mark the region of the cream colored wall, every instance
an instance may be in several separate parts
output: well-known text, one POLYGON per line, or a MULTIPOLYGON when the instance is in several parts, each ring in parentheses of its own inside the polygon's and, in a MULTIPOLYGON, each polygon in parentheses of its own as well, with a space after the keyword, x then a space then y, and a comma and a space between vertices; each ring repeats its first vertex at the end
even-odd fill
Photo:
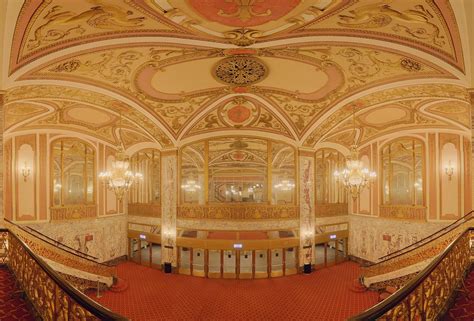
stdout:
POLYGON ((455 133, 439 130, 434 130, 430 132, 402 132, 381 137, 361 148, 361 159, 370 164, 370 168, 376 171, 377 179, 371 185, 368 190, 363 191, 358 199, 354 202, 350 202, 350 213, 374 216, 380 216, 379 207, 382 203, 381 187, 382 181, 380 165, 380 152, 384 145, 394 139, 404 137, 411 137, 419 139, 423 144, 425 152, 424 163, 424 187, 426 214, 426 219, 430 221, 443 220, 454 220, 461 217, 472 209, 472 203, 470 199, 465 199, 464 194, 471 195, 471 187, 469 183, 472 179, 469 158, 465 156, 471 153, 470 147, 471 139, 466 133, 455 133), (444 171, 450 161, 454 171, 450 180, 444 171))
POLYGON ((128 215, 128 222, 133 223, 137 223, 155 225, 160 226, 161 224, 161 218, 147 217, 138 216, 134 215, 128 215))
MULTIPOLYGON (((10 187, 6 189, 4 196, 7 201, 5 205, 5 217, 16 222, 25 223, 45 222, 50 220, 51 195, 50 168, 51 161, 50 157, 51 143, 58 138, 75 138, 80 139, 91 144, 95 152, 96 169, 97 173, 105 169, 106 159, 112 158, 115 150, 88 136, 72 132, 58 131, 51 130, 46 133, 7 133, 5 139, 9 141, 11 146, 11 151, 6 154, 5 164, 6 178, 6 184, 10 187), (21 171, 26 160, 30 173, 25 182, 21 171)), ((97 217, 120 215, 125 214, 123 205, 118 202, 114 194, 107 190, 105 186, 96 175, 96 193, 97 217)))
POLYGON ((28 225, 44 234, 69 246, 93 256, 98 257, 100 261, 107 261, 127 254, 127 239, 126 235, 127 224, 127 220, 126 216, 116 216, 114 217, 69 221, 49 223, 29 224, 28 225))
POLYGON ((450 223, 446 222, 416 222, 404 220, 393 220, 357 215, 350 215, 349 220, 350 225, 349 238, 349 254, 369 261, 375 262, 381 257, 413 243, 436 231, 450 223))

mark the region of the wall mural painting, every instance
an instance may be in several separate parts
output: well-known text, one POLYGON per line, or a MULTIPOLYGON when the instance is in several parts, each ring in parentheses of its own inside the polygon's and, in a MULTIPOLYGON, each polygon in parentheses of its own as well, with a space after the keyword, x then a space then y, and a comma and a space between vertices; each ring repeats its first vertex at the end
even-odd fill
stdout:
POLYGON ((300 248, 301 248, 299 261, 301 265, 311 263, 313 254, 312 252, 315 227, 314 208, 314 193, 315 189, 314 180, 314 157, 303 156, 299 155, 300 177, 300 248))
POLYGON ((176 232, 177 197, 176 193, 177 189, 177 181, 178 177, 177 168, 177 164, 178 160, 176 152, 162 155, 162 173, 163 177, 162 182, 162 206, 161 229, 163 253, 162 254, 162 263, 170 263, 175 267, 177 263, 176 232))

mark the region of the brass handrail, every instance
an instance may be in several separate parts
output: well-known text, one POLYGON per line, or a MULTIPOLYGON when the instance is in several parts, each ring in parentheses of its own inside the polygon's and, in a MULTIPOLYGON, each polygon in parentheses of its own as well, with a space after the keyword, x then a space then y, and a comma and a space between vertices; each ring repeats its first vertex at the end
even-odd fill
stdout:
MULTIPOLYGON (((467 246, 470 251, 469 244, 469 239, 467 234, 474 232, 474 227, 469 227, 447 246, 445 250, 439 255, 426 267, 416 275, 413 279, 387 299, 358 315, 351 317, 348 321, 358 321, 375 320, 383 316, 388 313, 393 309, 400 308, 395 314, 407 307, 401 305, 406 304, 410 305, 412 301, 416 304, 417 300, 410 300, 408 297, 418 290, 419 285, 423 286, 423 282, 430 277, 433 272, 459 244, 462 240, 467 240, 467 246), (406 298, 408 302, 403 302, 406 298)), ((440 312, 444 307, 440 305, 447 302, 440 303, 438 297, 438 302, 434 307, 428 304, 424 305, 418 301, 419 309, 413 308, 413 312, 408 306, 408 313, 415 313, 415 315, 412 319, 412 314, 407 318, 398 314, 391 317, 387 315, 386 320, 427 320, 426 316, 427 312, 422 309, 427 308, 438 308, 440 312), (425 317, 416 318, 416 312, 423 315, 425 317)), ((470 266, 469 255, 466 256, 468 257, 464 271, 470 266)), ((453 289, 457 285, 452 282, 447 282, 453 289)), ((421 295, 428 293, 422 287, 421 295)), ((455 261, 450 264, 459 264, 463 262, 455 261)), ((431 319, 436 319, 435 316, 431 315, 431 319)), ((436 296, 436 293, 431 293, 431 296, 436 296)), ((453 280, 457 283, 461 280, 453 280)), ((452 292, 447 294, 451 296, 452 292)), ((446 271, 442 272, 447 275, 446 271)))
MULTIPOLYGON (((79 311, 75 309, 72 311, 67 310, 74 308, 70 304, 59 303, 61 293, 54 291, 54 297, 49 299, 57 301, 48 305, 59 309, 64 308, 68 311, 49 311, 48 315, 39 315, 46 320, 54 320, 65 313, 72 319, 83 316, 89 320, 99 320, 126 321, 128 319, 105 308, 82 293, 67 282, 55 271, 37 255, 33 252, 25 242, 14 233, 5 228, 1 228, 0 232, 7 232, 9 237, 14 239, 24 250, 29 257, 46 273, 47 277, 55 283, 68 297, 76 302, 84 311, 79 311), (82 313, 87 313, 96 318, 91 319, 82 313)), ((18 279, 18 271, 15 270, 15 264, 8 252, 9 258, 7 262, 22 287, 26 286, 18 279)), ((36 287, 45 286, 47 284, 39 284, 33 283, 28 285, 36 287)), ((9 243, 9 248, 13 247, 14 242, 10 238, 9 243)), ((28 263, 21 260, 20 265, 23 266, 28 263)), ((24 289, 26 294, 28 295, 27 289, 24 289)), ((17 250, 14 255, 19 255, 17 250)), ((31 298, 29 298, 30 301, 34 304, 31 298)), ((47 286, 51 288, 51 283, 47 286)))

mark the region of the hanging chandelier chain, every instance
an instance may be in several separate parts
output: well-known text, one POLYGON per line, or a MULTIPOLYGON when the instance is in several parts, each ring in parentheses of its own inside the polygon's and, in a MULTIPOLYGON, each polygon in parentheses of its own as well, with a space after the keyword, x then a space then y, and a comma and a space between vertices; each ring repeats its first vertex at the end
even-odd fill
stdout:
POLYGON ((118 138, 119 142, 117 148, 114 159, 112 162, 110 171, 106 170, 99 173, 99 177, 106 185, 108 189, 114 192, 118 200, 122 200, 124 196, 129 190, 133 183, 143 179, 143 175, 137 172, 135 173, 129 169, 130 163, 129 159, 125 153, 125 147, 123 143, 121 130, 122 124, 122 115, 120 111, 120 115, 118 127, 118 138))
POLYGON ((334 173, 336 180, 341 182, 352 195, 353 199, 357 198, 362 190, 366 187, 374 180, 376 176, 375 172, 369 170, 358 157, 357 135, 356 128, 355 109, 355 105, 352 105, 352 117, 354 138, 354 142, 350 149, 350 154, 347 158, 346 163, 346 167, 340 171, 336 170, 334 173))

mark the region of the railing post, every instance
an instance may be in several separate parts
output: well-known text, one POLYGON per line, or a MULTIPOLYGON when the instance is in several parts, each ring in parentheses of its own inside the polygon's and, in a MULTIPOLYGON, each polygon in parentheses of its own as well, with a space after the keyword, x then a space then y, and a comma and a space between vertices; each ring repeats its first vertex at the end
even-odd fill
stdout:
POLYGON ((97 291, 96 296, 97 298, 101 298, 102 297, 100 293, 100 280, 98 276, 97 283, 97 291))

